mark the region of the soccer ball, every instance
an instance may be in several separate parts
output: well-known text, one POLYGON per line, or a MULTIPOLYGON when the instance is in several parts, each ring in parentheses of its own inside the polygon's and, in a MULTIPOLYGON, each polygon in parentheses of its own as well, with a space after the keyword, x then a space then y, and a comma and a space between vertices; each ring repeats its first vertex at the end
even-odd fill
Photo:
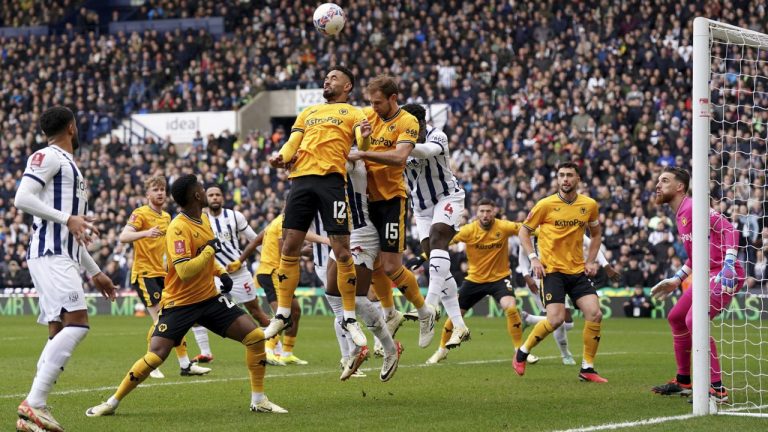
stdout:
POLYGON ((324 3, 317 7, 313 16, 314 27, 322 34, 326 36, 334 36, 341 32, 345 24, 346 20, 345 13, 341 7, 333 3, 324 3))

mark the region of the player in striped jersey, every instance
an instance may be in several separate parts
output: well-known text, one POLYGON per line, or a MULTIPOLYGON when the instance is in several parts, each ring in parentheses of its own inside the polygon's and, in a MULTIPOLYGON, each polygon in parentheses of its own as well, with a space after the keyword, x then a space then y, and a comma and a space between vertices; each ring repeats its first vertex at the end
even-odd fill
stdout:
POLYGON ((470 337, 470 333, 463 319, 458 298, 458 288, 455 280, 450 272, 450 260, 448 245, 459 229, 461 215, 464 209, 465 192, 451 171, 449 160, 448 140, 444 132, 426 124, 426 111, 420 104, 408 104, 402 107, 416 117, 419 123, 420 131, 417 142, 407 162, 405 171, 411 193, 411 200, 424 259, 429 258, 429 286, 426 302, 438 308, 441 300, 453 325, 453 330, 446 346, 455 348, 470 337))
MULTIPOLYGON (((166 270, 166 248, 165 241, 167 229, 171 221, 171 215, 162 210, 167 198, 165 176, 152 176, 145 179, 144 185, 147 204, 135 209, 131 214, 119 237, 120 242, 133 245, 133 261, 131 275, 131 284, 150 315, 152 322, 146 337, 148 348, 159 316, 160 304, 165 284, 166 270)), ((186 337, 175 349, 182 376, 204 375, 210 372, 209 368, 201 367, 191 362, 188 357, 186 337)), ((153 378, 162 378, 166 377, 158 367, 149 374, 153 378)))
POLYGON ((15 197, 15 207, 35 217, 27 257, 28 267, 39 297, 39 324, 48 325, 49 338, 38 360, 36 374, 29 394, 18 408, 17 431, 63 431, 62 427, 50 413, 47 402, 50 391, 66 365, 74 350, 88 333, 89 327, 81 273, 82 268, 105 298, 114 300, 116 288, 111 281, 99 268, 85 247, 90 243, 92 234, 99 234, 93 224, 94 219, 86 216, 88 195, 85 180, 75 163, 73 154, 79 144, 75 117, 67 107, 58 106, 47 109, 40 117, 40 125, 49 145, 30 156, 15 197))
MULTIPOLYGON (((396 313, 389 315, 393 318, 387 321, 379 309, 367 297, 373 280, 375 286, 383 283, 385 292, 391 297, 393 286, 376 259, 381 251, 379 233, 369 217, 367 195, 367 175, 365 163, 359 160, 347 162, 347 190, 352 228, 350 239, 350 250, 354 260, 356 275, 356 312, 382 345, 384 360, 380 375, 381 381, 385 382, 393 377, 397 369, 403 346, 393 340, 393 334, 403 321, 402 313, 392 310, 396 313)), ((346 334, 341 324, 343 317, 342 303, 335 276, 336 270, 335 258, 332 251, 328 265, 329 276, 326 285, 326 296, 336 316, 334 325, 342 354, 342 373, 340 379, 345 380, 355 375, 360 365, 368 358, 368 347, 359 347, 351 342, 351 336, 346 334)))
MULTIPOLYGON (((240 247, 240 235, 242 234, 249 243, 258 236, 248 224, 243 214, 231 209, 223 208, 224 201, 222 191, 219 186, 209 186, 206 191, 208 206, 207 212, 214 234, 221 243, 221 248, 215 255, 216 261, 225 268, 233 281, 233 286, 229 294, 236 304, 242 304, 261 326, 269 325, 269 318, 261 309, 258 302, 250 271, 241 264, 248 257, 243 257, 243 253, 240 247)), ((207 328, 195 325, 192 329, 201 352, 194 360, 201 363, 206 363, 214 360, 210 347, 207 328)), ((217 282, 218 287, 221 282, 217 282)))
MULTIPOLYGON (((553 333, 554 338, 560 350, 562 361, 564 365, 573 365, 577 364, 569 349, 567 334, 574 326, 572 315, 572 311, 573 307, 569 297, 566 297, 565 305, 566 309, 565 320, 562 326, 558 327, 553 333)), ((540 296, 541 294, 539 287, 540 280, 536 279, 532 273, 531 263, 521 243, 518 252, 518 257, 519 263, 518 270, 523 276, 530 291, 534 294, 533 298, 541 311, 546 310, 540 296)), ((612 268, 601 249, 598 253, 597 260, 600 266, 605 269, 607 276, 614 281, 620 280, 621 274, 612 268)), ((547 318, 545 316, 528 314, 521 310, 521 316, 527 325, 534 325, 547 318)), ((591 242, 591 238, 585 234, 583 250, 585 259, 587 258, 589 249, 591 242)), ((538 254, 537 239, 537 230, 532 233, 531 238, 534 249, 538 254)))

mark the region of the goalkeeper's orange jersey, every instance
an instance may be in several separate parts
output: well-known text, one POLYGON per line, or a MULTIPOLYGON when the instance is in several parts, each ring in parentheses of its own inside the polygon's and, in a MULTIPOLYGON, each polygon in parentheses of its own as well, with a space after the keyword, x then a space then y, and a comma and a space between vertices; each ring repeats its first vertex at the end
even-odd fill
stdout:
POLYGON ((138 231, 144 231, 156 227, 164 234, 159 237, 138 239, 133 242, 134 255, 131 273, 131 283, 135 283, 139 277, 147 278, 162 277, 166 276, 166 269, 164 261, 166 253, 166 246, 165 235, 171 219, 170 214, 164 211, 157 212, 149 206, 145 205, 134 210, 130 216, 127 225, 138 231))
POLYGON ((291 134, 296 133, 304 134, 296 154, 297 158, 288 177, 293 178, 310 175, 325 175, 333 173, 339 173, 346 179, 346 160, 352 145, 355 141, 355 128, 366 118, 361 109, 346 103, 325 103, 311 106, 303 110, 297 118, 291 130, 291 134))
POLYGON ((282 234, 282 225, 284 217, 282 214, 269 223, 265 230, 262 242, 262 247, 260 261, 259 265, 256 274, 269 274, 278 269, 281 258, 281 252, 279 244, 282 234))
POLYGON ((194 258, 199 254, 209 241, 215 239, 207 214, 202 212, 201 219, 194 219, 181 211, 171 222, 168 228, 166 239, 169 267, 162 296, 161 304, 163 308, 193 304, 212 298, 218 294, 214 282, 216 271, 215 258, 211 257, 202 270, 189 280, 183 282, 175 270, 176 265, 194 258))
POLYGON ((513 235, 517 235, 522 225, 517 222, 495 219, 489 229, 484 229, 478 220, 462 226, 451 242, 452 244, 462 242, 466 244, 466 251, 469 268, 467 280, 474 283, 488 283, 497 281, 510 276, 509 247, 508 238, 513 235))
POLYGON ((539 258, 547 273, 556 272, 567 274, 576 274, 585 272, 585 265, 583 248, 584 242, 584 235, 588 225, 593 226, 598 223, 598 206, 595 200, 579 193, 573 202, 568 202, 557 193, 538 201, 528 215, 523 224, 531 233, 538 228, 538 240, 539 258))
MULTIPOLYGON (((372 127, 372 131, 369 151, 381 152, 393 150, 400 142, 415 145, 419 131, 418 120, 411 114, 401 109, 388 119, 382 119, 370 106, 363 109, 372 127)), ((381 201, 399 197, 407 198, 407 194, 404 176, 404 168, 400 166, 392 166, 366 161, 368 185, 368 201, 381 201)))

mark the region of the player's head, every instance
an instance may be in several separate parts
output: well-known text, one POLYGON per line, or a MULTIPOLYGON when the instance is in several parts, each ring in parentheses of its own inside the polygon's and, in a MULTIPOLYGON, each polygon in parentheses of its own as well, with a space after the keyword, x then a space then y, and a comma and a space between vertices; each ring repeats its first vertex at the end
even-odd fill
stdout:
POLYGON ((60 137, 71 142, 73 152, 78 149, 80 144, 79 140, 77 127, 74 114, 69 108, 62 106, 54 106, 44 111, 40 118, 40 126, 43 132, 49 140, 60 137))
POLYGON ((407 112, 414 116, 418 120, 420 129, 418 138, 417 142, 421 143, 425 142, 426 138, 426 111, 421 104, 413 103, 402 105, 402 109, 407 112))
POLYGON ((208 204, 209 209, 214 212, 218 213, 221 209, 224 201, 223 197, 223 193, 219 185, 210 185, 206 190, 206 197, 208 204))
POLYGON ((196 204, 199 204, 201 208, 207 206, 207 199, 202 185, 198 180, 196 176, 192 174, 188 174, 182 176, 175 180, 171 186, 171 194, 173 198, 179 206, 186 210, 188 208, 196 204))
POLYGON ((395 114, 398 108, 397 101, 399 91, 397 81, 392 76, 386 75, 380 75, 370 80, 366 88, 367 95, 373 109, 379 117, 386 119, 395 114))
POLYGON ((489 229, 492 225, 496 217, 497 213, 497 208, 496 203, 492 200, 488 198, 483 198, 478 201, 477 208, 477 214, 476 216, 482 228, 489 229))
POLYGON ((573 191, 579 186, 580 180, 579 168, 577 164, 573 162, 562 162, 557 169, 557 179, 559 191, 565 194, 567 194, 573 191))
POLYGON ((668 167, 663 168, 656 185, 656 204, 662 204, 669 203, 677 197, 686 195, 689 188, 691 176, 687 170, 679 167, 668 167))
POLYGON ((343 66, 333 66, 328 72, 323 84, 323 96, 328 102, 345 101, 354 88, 355 80, 354 74, 347 68, 343 66))
POLYGON ((145 195, 150 203, 158 207, 164 205, 167 197, 166 190, 167 181, 165 177, 161 175, 155 175, 145 179, 144 184, 145 195))

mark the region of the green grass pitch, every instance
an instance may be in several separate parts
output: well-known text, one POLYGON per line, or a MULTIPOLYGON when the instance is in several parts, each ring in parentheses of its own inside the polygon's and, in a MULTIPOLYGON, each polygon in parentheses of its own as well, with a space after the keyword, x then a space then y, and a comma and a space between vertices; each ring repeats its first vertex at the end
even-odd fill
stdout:
MULTIPOLYGON (((503 319, 469 318, 472 340, 451 353, 445 362, 428 368, 422 365, 438 345, 439 332, 429 349, 418 349, 416 324, 406 323, 398 335, 405 348, 397 375, 387 384, 377 378, 382 359, 372 358, 362 366, 368 377, 339 382, 338 351, 329 317, 303 316, 295 353, 311 363, 307 366, 268 367, 265 389, 270 399, 291 411, 287 416, 255 414, 248 411, 250 393, 244 361, 244 348, 239 343, 210 336, 215 358, 212 373, 204 377, 180 377, 174 353, 162 368, 168 378, 161 380, 150 379, 125 399, 114 417, 86 418, 85 410, 110 396, 132 363, 144 353, 148 318, 92 316, 90 334, 77 350, 48 400, 56 417, 68 431, 242 431, 247 430, 318 431, 359 430, 406 431, 549 431, 689 414, 692 406, 683 398, 654 396, 648 389, 674 376, 675 369, 667 321, 615 319, 605 321, 596 369, 610 381, 603 385, 579 382, 577 366, 563 366, 551 336, 533 351, 542 358, 539 364, 530 365, 524 377, 516 376, 511 366, 512 348, 503 319)), ((29 389, 37 359, 46 337, 46 328, 35 324, 33 316, 1 318, 0 323, 0 430, 13 430, 16 407, 29 389)), ((710 416, 620 429, 625 430, 668 431, 747 431, 768 430, 768 420, 727 416, 710 416)), ((572 351, 580 361, 582 321, 569 334, 572 351)), ((190 358, 198 352, 190 332, 190 358)), ((768 378, 755 383, 768 388, 768 378)))

